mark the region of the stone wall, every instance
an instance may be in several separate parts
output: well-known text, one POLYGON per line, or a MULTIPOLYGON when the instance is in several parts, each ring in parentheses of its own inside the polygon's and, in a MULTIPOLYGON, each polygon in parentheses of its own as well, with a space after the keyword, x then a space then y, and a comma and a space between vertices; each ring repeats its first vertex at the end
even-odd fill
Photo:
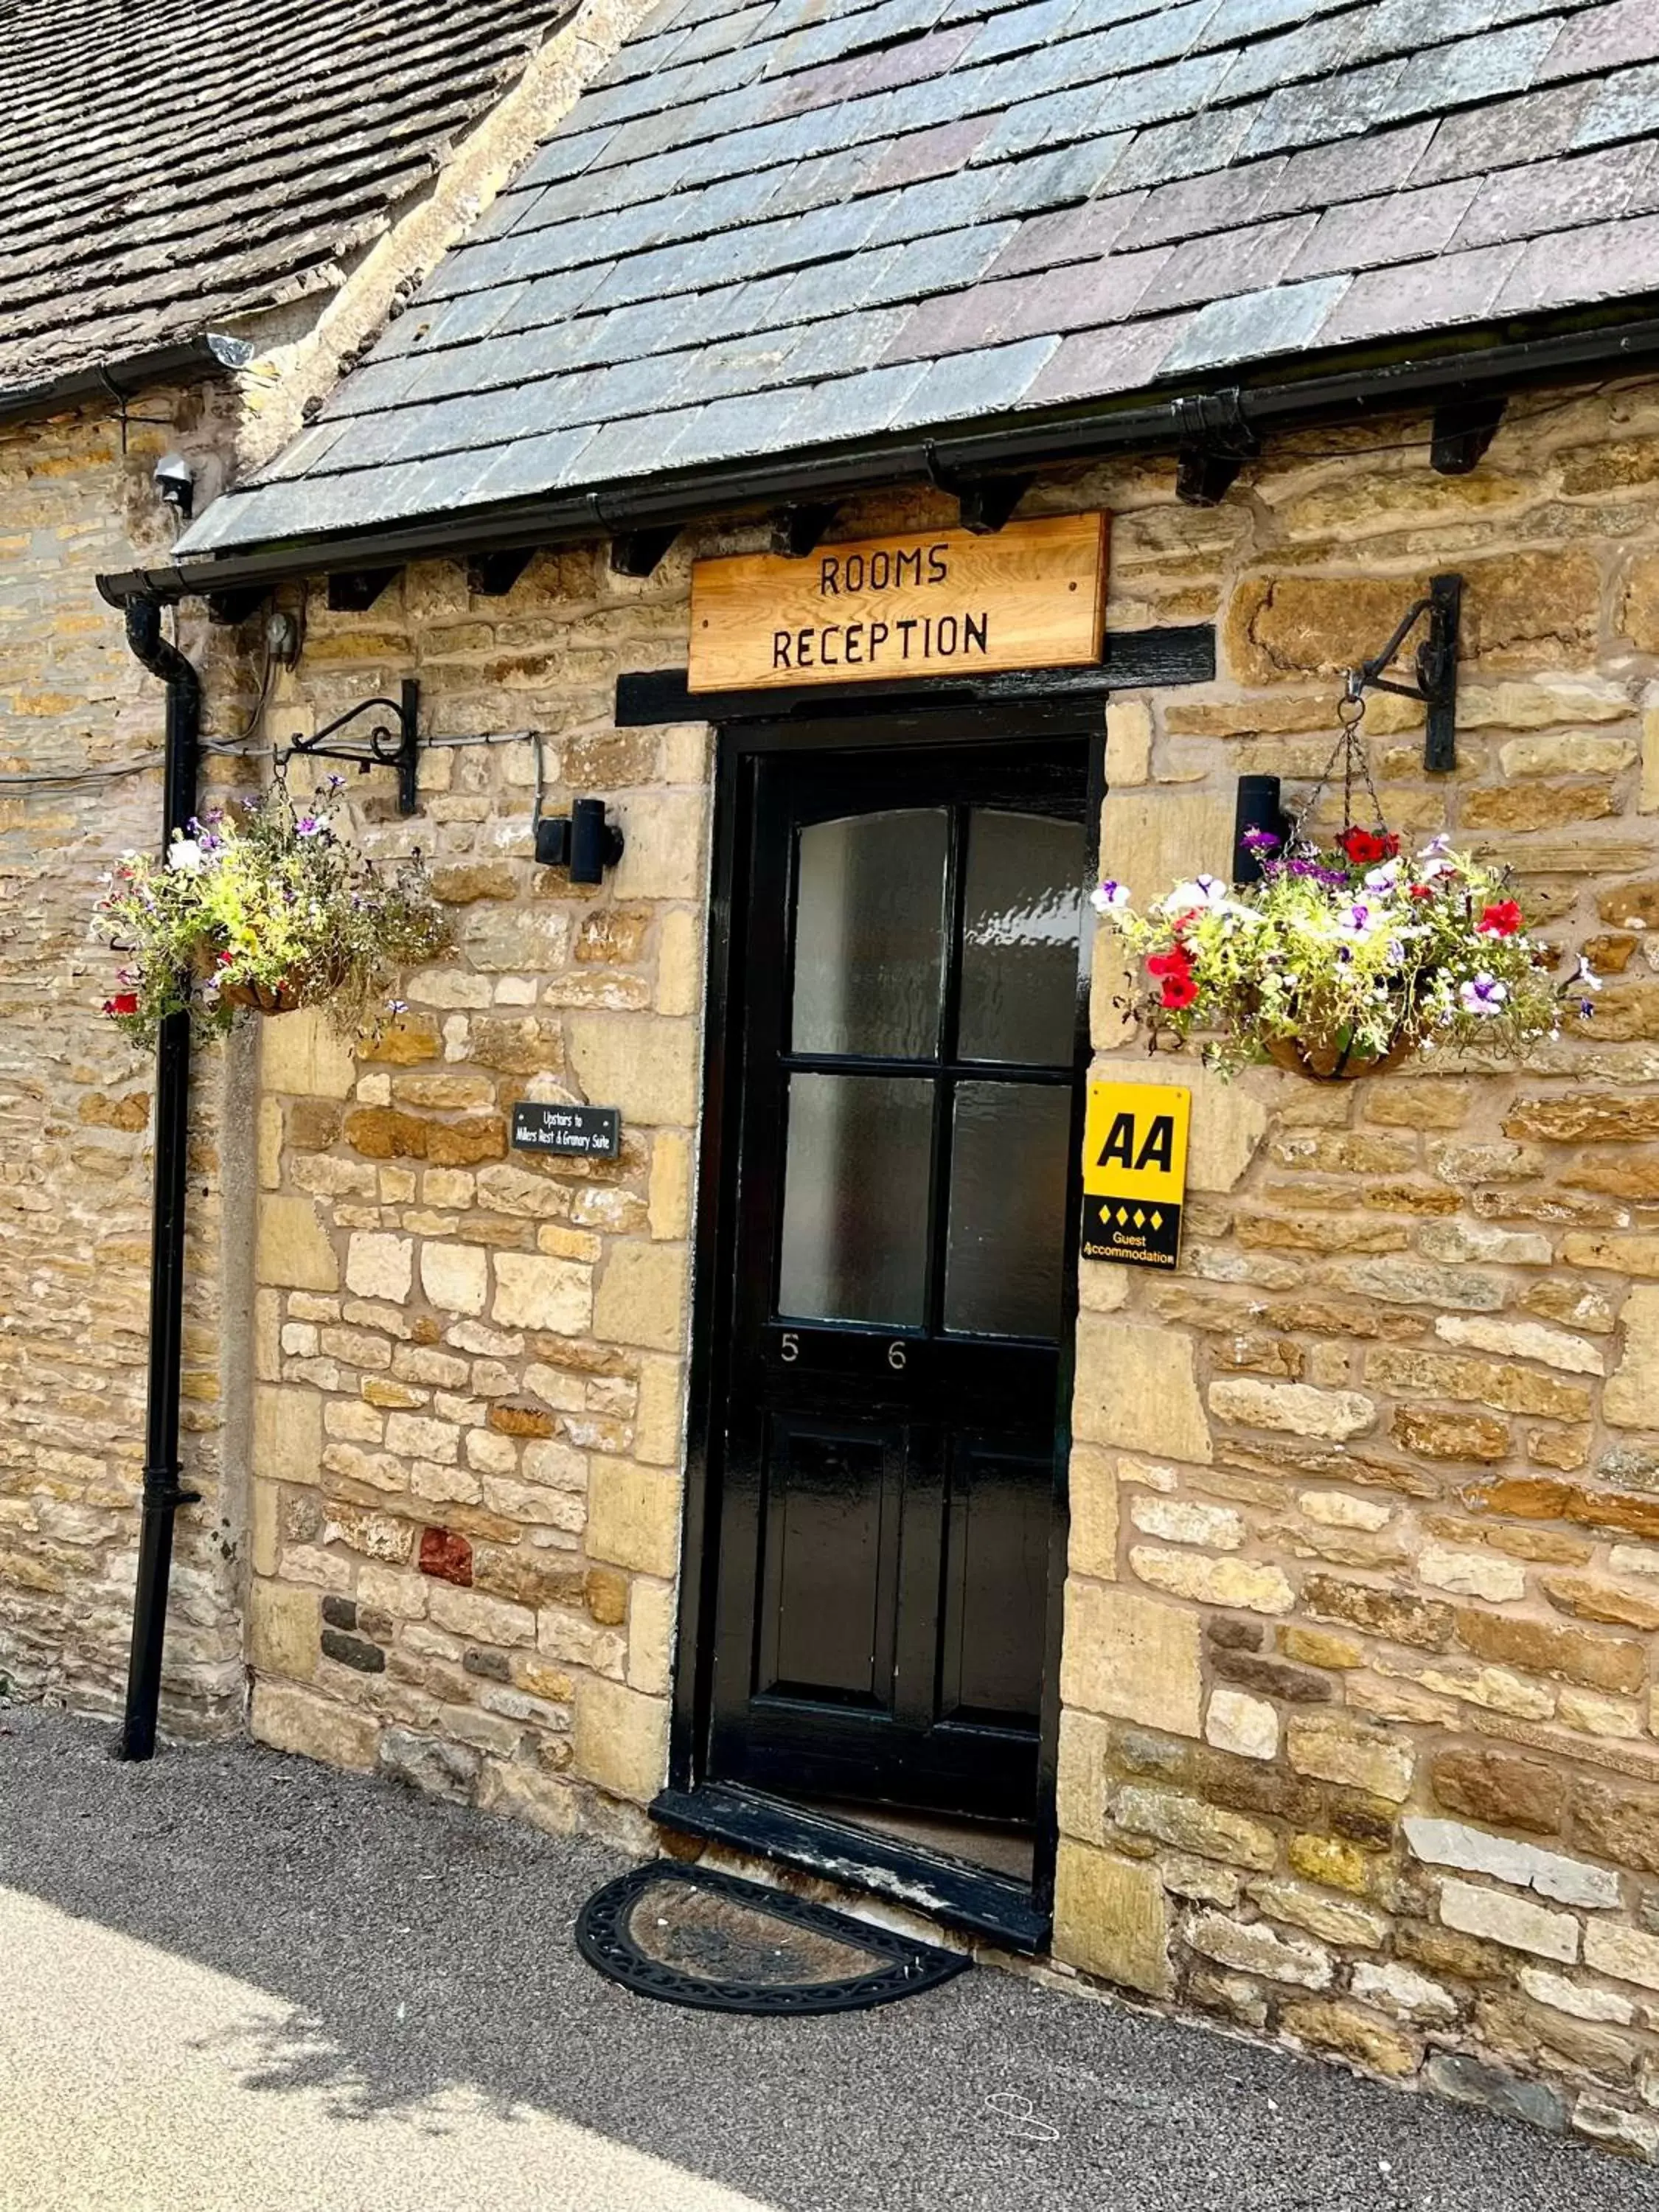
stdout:
MULTIPOLYGON (((1436 477, 1420 420, 1284 441, 1212 512, 1178 507, 1168 462, 1119 464, 1039 489, 1027 509, 1111 508, 1113 625, 1218 620, 1223 671, 1214 686, 1117 701, 1109 720, 1108 866, 1147 893, 1195 864, 1225 865, 1237 775, 1273 770, 1306 787, 1330 749, 1336 668, 1375 650, 1429 574, 1455 567, 1469 586, 1457 775, 1425 778, 1415 708, 1385 698, 1367 716, 1385 808, 1409 837, 1442 829, 1516 862, 1533 914, 1611 972, 1595 1017, 1516 1073, 1438 1061, 1330 1091, 1267 1072, 1222 1089, 1183 1062, 1153 1069, 1120 1027, 1108 954, 1097 962, 1097 1044, 1113 1074, 1187 1074, 1197 1091, 1187 1252, 1175 1278, 1085 1267, 1064 1668, 1056 1958, 1079 1973, 1642 2150, 1659 2135, 1659 1774, 1650 1632, 1659 1621, 1659 990, 1647 927, 1659 918, 1659 390, 1522 398, 1475 476, 1436 477)), ((268 718, 276 735, 414 672, 433 739, 543 732, 551 803, 600 792, 624 821, 629 858, 600 890, 577 896, 530 860, 531 746, 430 747, 420 817, 401 825, 372 786, 359 811, 372 844, 427 843, 460 926, 456 957, 407 983, 408 1013, 358 1055, 295 1016, 264 1026, 252 1643, 257 1734, 561 1826, 599 1819, 642 1837, 637 1809, 662 1778, 676 1571, 710 750, 702 729, 618 732, 610 720, 615 672, 684 657, 690 556, 761 542, 751 528, 686 540, 648 582, 615 580, 595 547, 542 556, 503 599, 471 597, 458 566, 414 569, 363 616, 327 617, 312 593, 306 656, 268 718), (504 1116, 519 1096, 620 1104, 629 1146, 614 1170, 509 1156, 504 1116)), ((954 515, 921 499, 848 507, 848 536, 954 515)))
MULTIPOLYGON (((1460 844, 1510 860, 1551 941, 1589 947, 1610 979, 1595 1012, 1513 1074, 1426 1056, 1396 1075, 1325 1090, 1269 1070, 1224 1088, 1198 1076, 1188 1243, 1175 1278, 1085 1267, 1079 1345, 1056 1952, 1079 1968, 1404 2078, 1651 2153, 1659 2135, 1659 1765, 1651 1633, 1659 1625, 1659 987, 1647 928, 1659 915, 1659 398, 1650 386, 1611 398, 1523 399, 1475 476, 1436 478, 1411 424, 1287 442, 1212 517, 1132 519, 1134 569, 1220 620, 1223 676, 1212 690, 1119 704, 1110 723, 1105 866, 1149 896, 1196 865, 1225 870, 1237 775, 1278 771, 1305 792, 1330 748, 1334 670, 1375 652, 1431 572, 1455 568, 1468 579, 1456 776, 1425 778, 1414 709, 1385 698, 1366 717, 1386 814, 1411 841, 1448 826, 1460 844)), ((1100 1069, 1177 1078, 1125 1036, 1109 956, 1097 979, 1100 1069)))
MULTIPOLYGON (((149 1229, 151 1066, 100 1015, 117 963, 88 935, 100 878, 123 850, 159 842, 163 690, 128 653, 121 619, 96 593, 95 573, 163 553, 173 528, 150 484, 155 459, 179 437, 210 448, 223 431, 210 394, 156 390, 127 427, 104 405, 0 428, 0 777, 94 769, 154 756, 155 767, 104 780, 28 788, 0 783, 0 1679, 14 1690, 105 1712, 118 1703, 126 1664, 143 1442, 149 1229)), ((186 1733, 229 1723, 240 1710, 243 1681, 234 1556, 240 1510, 234 1477, 235 1366, 246 1355, 246 1330, 228 1328, 219 1179, 224 1054, 209 1056, 193 1094, 184 1389, 185 1473, 204 1502, 180 1520, 166 1681, 167 1725, 186 1733)), ((240 695, 231 668, 216 664, 216 701, 234 717, 240 695)), ((203 653, 205 625, 186 617, 183 640, 203 653)))

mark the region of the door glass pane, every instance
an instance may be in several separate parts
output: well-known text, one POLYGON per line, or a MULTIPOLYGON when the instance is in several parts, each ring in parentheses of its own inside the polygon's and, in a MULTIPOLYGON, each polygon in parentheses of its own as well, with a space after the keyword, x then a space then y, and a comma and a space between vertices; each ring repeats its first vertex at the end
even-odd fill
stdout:
POLYGON ((937 1052, 943 955, 948 814, 941 808, 874 813, 807 825, 799 836, 792 1044, 796 1051, 923 1058, 937 1052))
POLYGON ((1073 1060, 1085 852, 1083 824, 1034 816, 975 809, 970 817, 966 875, 959 1049, 965 1059, 1063 1065, 1073 1060))
POLYGON ((905 1326, 924 1320, 933 1084, 928 1080, 798 1073, 788 1080, 788 1125, 779 1307, 786 1316, 905 1326))
POLYGON ((963 1082, 956 1095, 945 1299, 945 1326, 953 1331, 1056 1338, 1060 1329, 1072 1100, 1067 1086, 963 1082))

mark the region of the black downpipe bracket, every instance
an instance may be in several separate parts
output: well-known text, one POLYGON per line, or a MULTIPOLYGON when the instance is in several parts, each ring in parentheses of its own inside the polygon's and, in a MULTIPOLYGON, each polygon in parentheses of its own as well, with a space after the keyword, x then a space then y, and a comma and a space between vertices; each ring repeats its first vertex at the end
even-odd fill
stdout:
MULTIPOLYGON (((191 1032, 189 1014, 179 1012, 163 1022, 157 1042, 148 1390, 139 1554, 125 1715, 116 1756, 126 1760, 148 1760, 155 1751, 175 1512, 180 1504, 197 1502, 199 1493, 180 1488, 179 1431, 191 1032)), ((167 684, 162 849, 195 813, 201 709, 200 679, 188 658, 161 635, 160 606, 153 600, 130 601, 125 611, 128 647, 143 666, 167 684)))

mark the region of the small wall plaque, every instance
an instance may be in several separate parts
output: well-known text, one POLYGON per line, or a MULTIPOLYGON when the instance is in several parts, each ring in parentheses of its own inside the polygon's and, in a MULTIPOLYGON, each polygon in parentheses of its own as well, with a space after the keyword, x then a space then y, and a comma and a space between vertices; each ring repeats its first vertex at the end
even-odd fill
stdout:
POLYGON ((1085 1146, 1081 1257, 1172 1269, 1178 1264, 1192 1093, 1188 1088, 1132 1083, 1092 1082, 1089 1086, 1085 1146))
POLYGON ((568 1157, 614 1159, 620 1152, 620 1113, 618 1109, 571 1104, 519 1102, 513 1109, 512 1140, 513 1148, 568 1157))

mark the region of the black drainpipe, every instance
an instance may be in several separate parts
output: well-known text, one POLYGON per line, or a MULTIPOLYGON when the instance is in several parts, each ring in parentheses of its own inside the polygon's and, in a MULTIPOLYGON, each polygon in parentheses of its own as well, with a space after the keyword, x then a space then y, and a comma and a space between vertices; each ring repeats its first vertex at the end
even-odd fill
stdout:
MULTIPOLYGON (((148 1760, 155 1750, 175 1511, 199 1494, 180 1489, 179 1439, 182 1346, 191 1018, 180 1012, 161 1024, 156 1054, 153 1211, 147 1416, 140 1542, 125 1708, 117 1756, 126 1760, 148 1760)), ((137 599, 125 609, 129 647, 143 666, 167 684, 162 844, 164 851, 175 830, 184 830, 195 811, 201 708, 200 679, 187 657, 161 636, 161 609, 154 600, 137 599)))

